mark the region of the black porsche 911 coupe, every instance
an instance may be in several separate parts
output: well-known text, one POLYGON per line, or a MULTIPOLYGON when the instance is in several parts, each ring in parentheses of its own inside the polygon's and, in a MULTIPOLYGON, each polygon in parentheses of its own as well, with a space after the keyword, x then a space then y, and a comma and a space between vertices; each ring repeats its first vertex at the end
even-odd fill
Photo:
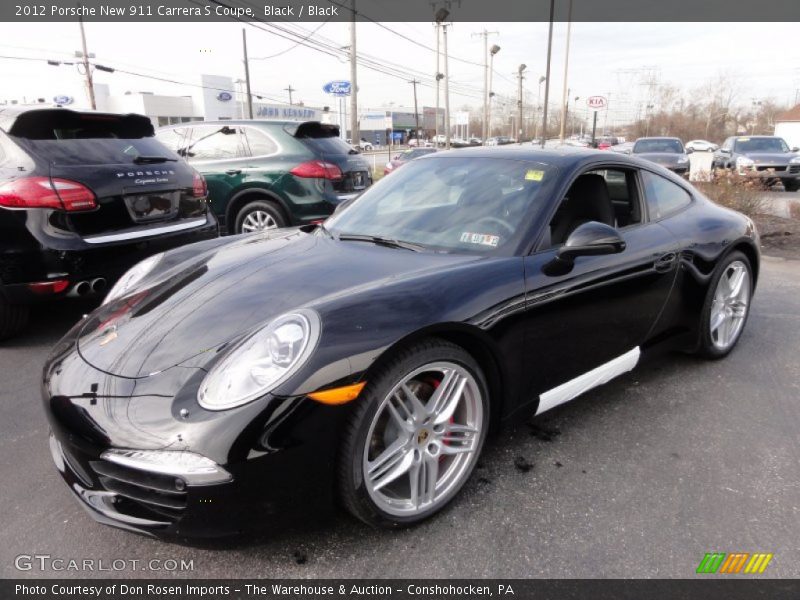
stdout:
POLYGON ((634 368, 644 356, 661 349, 692 351, 709 358, 724 357, 736 344, 746 322, 759 270, 758 235, 750 219, 712 203, 684 180, 655 164, 615 153, 567 148, 551 151, 519 147, 446 151, 415 160, 338 211, 324 224, 207 241, 155 255, 132 268, 112 290, 103 305, 76 325, 54 349, 44 369, 43 392, 55 463, 71 490, 97 521, 154 535, 203 536, 244 532, 273 517, 337 499, 360 520, 379 526, 413 525, 437 512, 455 496, 473 471, 488 432, 508 418, 542 413, 634 368))

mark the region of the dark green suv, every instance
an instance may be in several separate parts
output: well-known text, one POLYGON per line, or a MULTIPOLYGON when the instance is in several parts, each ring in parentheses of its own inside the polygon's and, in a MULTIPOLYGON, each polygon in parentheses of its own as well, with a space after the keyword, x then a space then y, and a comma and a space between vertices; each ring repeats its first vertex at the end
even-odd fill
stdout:
POLYGON ((313 122, 296 122, 253 120, 226 120, 187 123, 158 129, 156 137, 183 157, 206 178, 211 205, 223 229, 229 233, 239 233, 319 222, 331 214, 340 202, 355 197, 372 184, 372 176, 366 159, 339 137, 339 126, 313 122))

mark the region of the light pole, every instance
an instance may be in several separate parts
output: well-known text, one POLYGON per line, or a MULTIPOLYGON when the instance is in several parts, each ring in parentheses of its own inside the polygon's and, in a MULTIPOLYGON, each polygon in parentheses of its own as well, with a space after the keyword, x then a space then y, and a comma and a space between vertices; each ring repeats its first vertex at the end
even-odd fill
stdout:
POLYGON ((523 73, 527 67, 525 64, 519 64, 517 76, 518 76, 518 129, 517 140, 520 144, 522 142, 523 118, 523 95, 522 91, 523 89, 522 82, 524 78, 523 73))
POLYGON ((443 7, 436 11, 435 16, 436 23, 442 27, 443 37, 444 65, 445 95, 445 145, 446 149, 450 149, 451 138, 450 135, 450 114, 449 91, 449 65, 447 39, 447 24, 443 22, 449 17, 449 11, 443 7))
POLYGON ((544 148, 547 135, 547 117, 549 96, 550 78, 551 59, 552 51, 552 43, 554 16, 554 8, 555 0, 550 0, 549 19, 547 58, 545 78, 546 81, 543 111, 542 136, 541 147, 544 148))
POLYGON ((560 132, 560 142, 563 143, 566 129, 566 120, 568 101, 569 97, 568 78, 569 52, 570 48, 571 26, 572 0, 568 0, 568 13, 567 24, 566 45, 565 56, 564 77, 562 97, 562 116, 560 132))
MULTIPOLYGON (((546 80, 546 77, 540 76, 538 80, 537 98, 536 107, 536 112, 541 111, 541 87, 542 83, 546 80)), ((534 143, 537 138, 538 128, 538 117, 534 122, 534 143)))
POLYGON ((486 117, 486 133, 484 136, 483 141, 484 145, 486 144, 488 137, 491 137, 491 104, 494 93, 492 90, 493 82, 493 62, 494 56, 500 51, 501 47, 495 44, 490 48, 489 67, 488 99, 487 103, 488 107, 486 117))

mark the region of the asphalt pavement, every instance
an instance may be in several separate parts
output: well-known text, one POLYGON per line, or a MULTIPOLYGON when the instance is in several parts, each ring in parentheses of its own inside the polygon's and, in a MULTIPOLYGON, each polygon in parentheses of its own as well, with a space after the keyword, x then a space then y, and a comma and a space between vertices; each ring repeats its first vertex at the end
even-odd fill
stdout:
POLYGON ((726 360, 711 362, 676 354, 642 367, 529 423, 507 428, 489 442, 475 475, 447 510, 418 527, 394 532, 372 530, 342 513, 316 523, 290 524, 287 529, 244 540, 202 545, 169 544, 95 524, 71 496, 52 465, 47 445, 47 427, 39 399, 40 369, 48 350, 85 308, 76 305, 37 310, 33 327, 26 335, 0 345, 0 452, 2 460, 0 556, 3 577, 109 576, 282 577, 654 577, 691 578, 706 552, 767 552, 775 554, 764 577, 800 577, 800 401, 800 261, 765 259, 749 322, 736 350, 726 360), (194 570, 179 573, 161 573, 127 569, 109 572, 17 571, 14 557, 35 554, 67 559, 121 560, 190 559, 194 570))

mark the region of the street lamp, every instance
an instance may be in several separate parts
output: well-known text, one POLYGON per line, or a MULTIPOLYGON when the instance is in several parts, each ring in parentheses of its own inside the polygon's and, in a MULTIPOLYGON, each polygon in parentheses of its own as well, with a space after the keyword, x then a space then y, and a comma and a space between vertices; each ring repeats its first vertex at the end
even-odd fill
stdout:
POLYGON ((436 89, 436 107, 434 128, 435 132, 435 136, 439 136, 439 120, 440 98, 440 81, 445 77, 440 71, 440 27, 449 14, 448 10, 442 7, 434 14, 436 37, 436 71, 435 75, 436 89))
POLYGON ((524 78, 523 73, 528 66, 524 64, 520 64, 518 68, 518 128, 517 141, 521 143, 522 139, 523 121, 523 106, 522 83, 524 78))
POLYGON ((500 51, 501 47, 495 44, 490 47, 489 68, 489 74, 488 95, 485 130, 486 131, 483 142, 485 145, 488 137, 491 137, 491 119, 492 97, 496 94, 492 91, 493 81, 493 60, 495 55, 500 51))
POLYGON ((449 11, 443 7, 436 11, 435 16, 437 27, 441 26, 443 31, 444 69, 445 91, 445 122, 446 132, 445 145, 448 150, 450 147, 450 115, 449 92, 449 65, 447 43, 447 24, 443 22, 449 17, 449 11))

